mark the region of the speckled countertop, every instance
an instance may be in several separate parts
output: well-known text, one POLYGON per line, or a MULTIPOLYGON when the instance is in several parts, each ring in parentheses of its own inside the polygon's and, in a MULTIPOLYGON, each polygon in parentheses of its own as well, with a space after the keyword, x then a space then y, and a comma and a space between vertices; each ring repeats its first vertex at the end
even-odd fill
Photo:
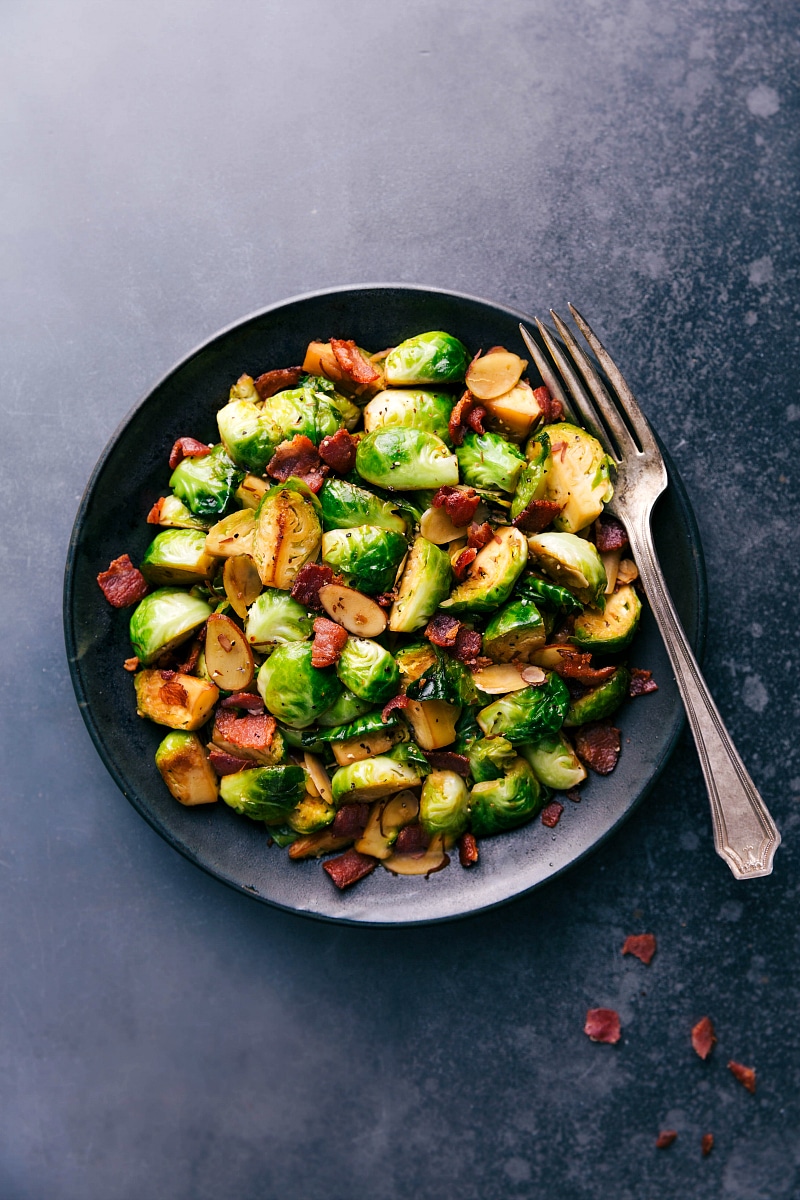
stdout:
POLYGON ((0 52, 3 270, 2 386, 5 609, 0 971, 0 1195, 6 1200, 263 1199, 481 1200, 542 1196, 552 1200, 659 1200, 670 1197, 789 1200, 800 1195, 800 1056, 797 1048, 800 783, 797 694, 798 245, 798 24, 796 6, 768 0, 496 0, 383 0, 242 0, 110 5, 95 0, 7 3, 0 52), (179 857, 142 822, 108 777, 81 722, 67 673, 60 622, 62 564, 79 495, 102 448, 133 402, 192 346, 252 309, 315 288, 384 278, 462 290, 537 313, 574 299, 603 334, 673 454, 697 512, 709 574, 708 678, 742 753, 785 836, 772 878, 736 884, 716 855, 695 751, 685 735, 654 794, 592 859, 532 897, 455 925, 387 931, 330 927, 270 910, 229 891, 179 857), (587 1006, 618 1008, 624 1032, 619 1047, 592 1045, 581 1031, 587 1006), (708 1064, 692 1054, 688 1030, 702 1014, 713 1017, 720 1041, 708 1064), (654 931, 659 949, 650 968, 619 953, 625 935, 654 931), (725 1069, 730 1057, 757 1068, 758 1090, 751 1097, 725 1069), (669 1151, 653 1147, 665 1127, 680 1135, 669 1151), (703 1160, 699 1138, 710 1130, 716 1146, 703 1160))

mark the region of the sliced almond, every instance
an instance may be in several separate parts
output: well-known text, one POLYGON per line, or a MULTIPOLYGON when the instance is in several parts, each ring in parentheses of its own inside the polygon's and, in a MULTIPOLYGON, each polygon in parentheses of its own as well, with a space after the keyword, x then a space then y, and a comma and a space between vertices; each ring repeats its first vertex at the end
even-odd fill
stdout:
POLYGON ((466 373, 466 383, 470 392, 479 400, 492 400, 510 391, 519 381, 528 363, 517 355, 502 348, 494 348, 491 352, 472 361, 466 373))
POLYGON ((532 686, 537 686, 546 682, 546 674, 539 666, 526 666, 521 671, 521 676, 527 685, 532 686))
POLYGON ((464 538, 464 526, 459 527, 454 524, 443 507, 438 508, 430 507, 422 515, 420 522, 420 534, 429 541, 437 545, 443 545, 464 538))
POLYGON ((329 804, 333 804, 333 798, 330 779, 320 759, 313 754, 304 753, 304 763, 308 776, 308 782, 314 786, 308 789, 313 793, 314 789, 318 795, 329 804))
POLYGON ((444 835, 438 834, 432 838, 424 854, 418 856, 409 854, 391 854, 388 858, 384 859, 382 865, 393 874, 412 876, 429 875, 442 869, 449 864, 449 857, 445 851, 444 835))
POLYGON ((407 789, 398 793, 385 802, 380 812, 380 824, 381 830, 385 835, 394 837, 400 829, 413 822, 419 814, 419 798, 411 791, 407 789))
POLYGON ((233 609, 240 618, 246 618, 248 608, 262 591, 262 584, 253 560, 249 555, 240 554, 226 559, 223 568, 223 583, 224 589, 233 609))
POLYGON ((252 509, 246 508, 231 513, 211 528, 206 538, 206 548, 209 553, 219 556, 230 557, 243 554, 249 554, 252 550, 253 539, 255 530, 254 513, 252 509))
POLYGON ((542 668, 551 670, 563 663, 564 659, 556 645, 550 645, 531 652, 530 657, 533 664, 542 668))
POLYGON ((268 481, 248 473, 236 492, 235 497, 245 508, 255 510, 263 496, 271 487, 268 481))
POLYGON ((629 584, 636 580, 639 576, 639 571, 634 561, 630 559, 622 559, 619 565, 616 582, 620 586, 624 586, 629 584))
POLYGON ((473 680, 479 688, 489 694, 494 695, 504 694, 525 688, 528 684, 519 668, 513 664, 498 664, 482 668, 473 672, 473 680))
POLYGON ((363 835, 355 843, 355 849, 359 852, 380 859, 388 858, 391 854, 391 848, 389 838, 381 829, 381 815, 385 802, 379 799, 373 803, 363 835))
POLYGON ((206 670, 211 681, 224 691, 237 692, 245 690, 251 684, 254 674, 254 662, 252 652, 242 631, 230 617, 216 613, 208 617, 204 650, 206 670))
POLYGON ((351 634, 364 637, 376 637, 383 633, 387 624, 386 614, 377 603, 357 590, 336 584, 325 584, 319 590, 319 598, 325 612, 347 630, 351 634))
POLYGON ((379 731, 354 737, 346 740, 332 742, 331 747, 337 766, 347 766, 352 763, 382 754, 391 749, 394 744, 393 730, 389 729, 385 732, 379 731))
POLYGON ((621 560, 621 550, 612 550, 599 553, 606 573, 607 583, 605 590, 605 595, 610 595, 614 592, 621 560))

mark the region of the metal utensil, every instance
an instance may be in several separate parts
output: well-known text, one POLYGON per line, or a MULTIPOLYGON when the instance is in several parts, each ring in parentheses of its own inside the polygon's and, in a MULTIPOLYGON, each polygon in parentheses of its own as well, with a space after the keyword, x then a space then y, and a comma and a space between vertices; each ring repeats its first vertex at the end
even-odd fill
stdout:
POLYGON ((575 408, 582 423, 597 437, 616 465, 616 486, 612 502, 605 507, 624 524, 645 591, 668 653, 696 744, 710 800, 715 846, 738 880, 771 874, 774 854, 782 838, 734 746, 707 687, 678 618, 655 553, 650 521, 654 503, 667 486, 666 468, 652 430, 618 368, 584 318, 570 305, 571 314, 605 375, 610 391, 564 321, 550 310, 561 343, 540 320, 535 321, 552 362, 521 324, 521 335, 551 393, 560 400, 568 416, 575 408), (562 380, 573 402, 567 401, 562 380))

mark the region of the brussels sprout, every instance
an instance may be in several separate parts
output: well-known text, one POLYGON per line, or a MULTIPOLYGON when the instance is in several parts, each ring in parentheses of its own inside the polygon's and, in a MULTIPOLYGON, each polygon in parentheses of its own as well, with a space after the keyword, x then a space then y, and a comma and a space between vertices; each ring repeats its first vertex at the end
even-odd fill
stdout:
POLYGON ((333 705, 318 717, 318 725, 336 732, 338 728, 348 726, 358 718, 369 712, 372 706, 370 702, 356 696, 346 688, 333 705))
POLYGON ((398 568, 407 552, 407 542, 401 534, 367 525, 352 528, 332 530, 322 534, 321 550, 322 561, 344 577, 345 584, 369 595, 377 595, 388 591, 394 584, 398 568))
POLYGON ((248 609, 245 630, 246 639, 256 650, 265 651, 275 644, 305 640, 311 635, 313 624, 305 609, 286 592, 269 587, 261 593, 248 609))
POLYGON ((319 494, 324 531, 369 525, 399 534, 406 534, 407 522, 399 513, 394 503, 382 500, 369 491, 345 480, 331 478, 326 481, 319 494))
POLYGON ((475 719, 475 711, 471 708, 465 708, 456 724, 456 739, 452 749, 457 753, 468 754, 473 743, 482 738, 482 732, 475 719))
POLYGON ((210 717, 219 696, 219 690, 213 682, 181 672, 170 672, 166 674, 158 669, 143 669, 135 675, 134 681, 138 714, 159 724, 182 730, 194 730, 200 728, 210 717))
POLYGON ((156 586, 175 586, 183 584, 189 586, 209 578, 216 569, 217 559, 206 551, 206 535, 202 530, 177 528, 165 530, 157 535, 146 551, 141 563, 141 570, 148 582, 156 586))
POLYGON ((342 767, 333 774, 332 781, 334 804, 369 801, 387 796, 406 788, 419 786, 422 778, 417 770, 384 754, 342 767))
POLYGON ((320 797, 306 794, 302 799, 285 817, 286 823, 290 829, 299 834, 308 834, 327 827, 332 824, 336 814, 336 808, 320 797))
POLYGON ((333 668, 316 668, 311 665, 312 643, 295 641, 280 644, 260 668, 257 681, 258 689, 268 710, 285 724, 301 729, 309 725, 338 699, 342 686, 333 668))
POLYGON ((471 566, 466 579, 455 588, 448 599, 441 602, 442 609, 457 614, 467 612, 490 612, 497 608, 508 599, 518 578, 526 564, 528 552, 525 536, 512 525, 496 529, 494 539, 481 549, 471 566))
POLYGON ((217 421, 220 437, 228 455, 239 468, 261 475, 283 439, 282 431, 267 411, 253 401, 242 399, 234 399, 217 413, 217 421))
POLYGON ((626 667, 620 665, 607 680, 570 703, 564 723, 565 727, 573 727, 610 716, 617 710, 627 696, 630 679, 630 673, 626 667))
POLYGON ((234 494, 234 500, 244 508, 255 511, 266 492, 270 490, 271 481, 252 474, 247 474, 234 494))
POLYGON ((540 607, 555 609, 567 614, 583 613, 583 606, 569 590, 529 574, 519 581, 516 588, 517 595, 523 599, 531 599, 540 607))
POLYGON ((562 532, 549 532, 528 537, 529 554, 534 563, 557 583, 568 588, 585 604, 589 604, 603 611, 605 604, 604 590, 607 580, 602 560, 594 545, 572 533, 562 532))
POLYGON ((502 780, 493 780, 477 783, 470 792, 471 826, 472 832, 478 837, 496 834, 515 828, 529 821, 543 807, 545 792, 526 761, 518 756, 502 780))
POLYGON ((399 742, 387 755, 387 757, 406 766, 412 766, 420 776, 425 776, 430 773, 431 769, 429 762, 419 745, 413 740, 399 742))
POLYGON ((554 673, 549 675, 546 684, 509 693, 478 712, 477 720, 486 737, 501 735, 513 744, 532 742, 559 729, 564 722, 570 699, 567 687, 559 676, 554 673))
POLYGON ((557 531, 576 533, 591 524, 602 513, 604 504, 611 500, 614 491, 610 476, 611 461, 596 438, 583 429, 565 422, 545 427, 541 433, 549 435, 551 446, 550 464, 546 482, 546 498, 564 507, 552 523, 557 531))
POLYGON ((244 472, 238 470, 227 454, 222 444, 214 447, 208 455, 196 458, 184 458, 174 470, 169 482, 170 487, 178 498, 186 504, 193 514, 204 516, 223 512, 243 477, 244 472))
POLYGON ((402 684, 406 685, 418 679, 431 667, 436 665, 439 661, 439 652, 429 641, 416 641, 398 649, 394 657, 400 671, 402 684))
POLYGON ((255 531, 255 522, 254 511, 248 507, 233 511, 212 526, 206 536, 206 549, 208 553, 227 558, 242 555, 251 555, 255 531))
POLYGON ((526 598, 510 602, 491 618, 484 633, 483 652, 497 662, 511 662, 515 660, 530 662, 530 653, 546 643, 546 632, 543 617, 534 603, 526 598))
POLYGON ((272 842, 280 848, 285 848, 290 846, 298 840, 299 835, 286 824, 283 823, 279 824, 270 823, 268 827, 269 836, 272 842))
POLYGON ((218 798, 218 780, 200 740, 195 733, 172 731, 162 741, 156 751, 155 758, 156 766, 173 797, 186 806, 215 803, 218 798))
POLYGON ((390 610, 389 627, 392 632, 412 632, 426 625, 449 591, 451 576, 450 558, 447 552, 420 536, 413 542, 399 586, 398 597, 390 610))
POLYGON ((360 439, 356 454, 356 469, 359 475, 368 482, 391 491, 425 489, 458 484, 459 466, 457 458, 450 452, 444 442, 434 434, 415 429, 387 427, 378 429, 360 439))
MULTIPOLYGON (((398 719, 396 713, 392 712, 384 720, 381 710, 365 712, 345 723, 341 723, 334 727, 327 727, 319 730, 317 734, 320 741, 326 742, 349 741, 359 738, 364 738, 378 732, 388 732, 393 736, 393 727, 397 725, 398 719)), ((333 709, 325 713, 326 718, 333 709)))
POLYGON ((476 783, 499 779, 509 770, 518 753, 506 738, 499 736, 488 738, 481 738, 472 742, 468 750, 471 775, 476 783))
POLYGON ((576 786, 586 778, 588 773, 563 733, 559 732, 541 740, 534 745, 521 745, 518 752, 525 758, 539 781, 546 786, 555 790, 566 791, 576 786))
POLYGON ((336 666, 336 670, 342 684, 359 697, 376 704, 384 703, 399 692, 400 673, 392 655, 376 641, 349 636, 336 666))
POLYGON ((174 528, 207 530, 213 525, 214 517, 205 518, 194 515, 191 511, 177 496, 171 494, 161 498, 158 502, 158 517, 157 524, 163 527, 174 528))
POLYGON ((541 433, 531 440, 526 448, 527 464, 520 473, 511 506, 510 514, 512 521, 522 512, 532 500, 544 499, 546 495, 547 481, 550 465, 550 442, 547 433, 541 433))
POLYGON ((467 828, 469 794, 465 781, 456 773, 450 770, 433 770, 425 779, 421 790, 419 817, 420 823, 429 835, 443 834, 454 840, 467 828))
POLYGON ((641 613, 641 602, 634 588, 629 585, 624 585, 606 599, 604 613, 588 611, 576 619, 573 629, 572 640, 583 649, 609 652, 628 647, 637 629, 641 613))
POLYGON ((296 764, 281 764, 248 769, 222 777, 220 781, 220 795, 223 801, 236 812, 255 820, 278 824, 284 823, 292 809, 301 801, 305 792, 305 770, 296 764))
POLYGON ((449 420, 454 404, 454 397, 445 393, 403 389, 384 391, 375 396, 364 409, 364 428, 367 433, 382 427, 400 427, 413 428, 433 433, 450 446, 449 420))
POLYGON ((391 387, 460 382, 464 380, 470 357, 466 347, 457 339, 442 331, 434 331, 415 336, 403 342, 392 350, 385 360, 384 373, 386 384, 391 387))
POLYGON ((475 704, 481 701, 481 696, 475 684, 471 671, 460 660, 434 649, 435 656, 421 675, 407 685, 406 693, 410 699, 424 701, 431 700, 443 700, 459 706, 475 704))
POLYGON ((289 590, 302 566, 315 558, 321 542, 322 532, 317 510, 318 503, 288 483, 270 490, 263 498, 256 512, 256 525, 252 554, 262 582, 266 586, 289 590))
POLYGON ((181 590, 162 588, 145 596, 133 612, 130 622, 130 638, 134 651, 142 665, 148 665, 162 653, 180 644, 205 622, 212 612, 211 607, 203 600, 181 590))
POLYGON ((359 419, 360 410, 348 400, 336 393, 329 382, 318 377, 308 377, 301 387, 279 392, 264 402, 263 414, 280 429, 280 440, 289 440, 298 434, 307 436, 317 446, 325 436, 332 436, 342 427, 353 428, 359 419))
POLYGON ((470 432, 465 437, 462 445, 456 448, 456 455, 463 482, 476 488, 498 488, 505 492, 513 493, 525 464, 524 456, 517 446, 497 434, 491 432, 480 435, 470 432))

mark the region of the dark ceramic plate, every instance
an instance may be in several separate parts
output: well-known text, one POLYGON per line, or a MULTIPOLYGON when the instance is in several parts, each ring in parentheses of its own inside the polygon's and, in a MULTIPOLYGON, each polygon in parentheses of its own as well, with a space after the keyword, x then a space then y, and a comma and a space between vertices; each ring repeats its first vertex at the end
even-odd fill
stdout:
MULTIPOLYGON (((191 435, 211 442, 217 439, 215 416, 236 377, 301 362, 309 339, 342 336, 377 350, 426 329, 450 330, 473 349, 501 343, 524 354, 517 326, 523 314, 467 296, 407 286, 368 286, 316 293, 264 310, 223 331, 183 360, 139 403, 109 443, 92 476, 77 515, 67 561, 65 591, 66 642, 72 678, 82 714, 101 757, 126 797, 159 834, 190 860, 228 884, 260 900, 297 912, 346 922, 397 924, 447 919, 484 909, 529 891, 578 862, 613 831, 650 789, 666 762, 682 725, 683 713, 666 654, 648 610, 631 655, 631 664, 651 668, 660 690, 625 707, 619 716, 624 749, 617 770, 608 778, 591 777, 580 805, 568 804, 557 828, 551 832, 536 821, 517 832, 482 841, 480 867, 465 872, 456 863, 428 879, 396 878, 380 868, 351 891, 339 894, 317 862, 292 863, 282 849, 268 848, 263 827, 239 817, 221 803, 209 808, 185 809, 172 799, 156 771, 152 756, 165 730, 136 717, 132 681, 121 665, 131 652, 127 634, 130 612, 111 610, 96 584, 96 574, 124 551, 137 563, 156 531, 144 522, 149 508, 166 487, 168 452, 177 435, 191 435)), ((697 528, 680 480, 670 465, 670 485, 655 516, 656 545, 673 596, 693 647, 700 651, 705 621, 705 580, 697 528)))

